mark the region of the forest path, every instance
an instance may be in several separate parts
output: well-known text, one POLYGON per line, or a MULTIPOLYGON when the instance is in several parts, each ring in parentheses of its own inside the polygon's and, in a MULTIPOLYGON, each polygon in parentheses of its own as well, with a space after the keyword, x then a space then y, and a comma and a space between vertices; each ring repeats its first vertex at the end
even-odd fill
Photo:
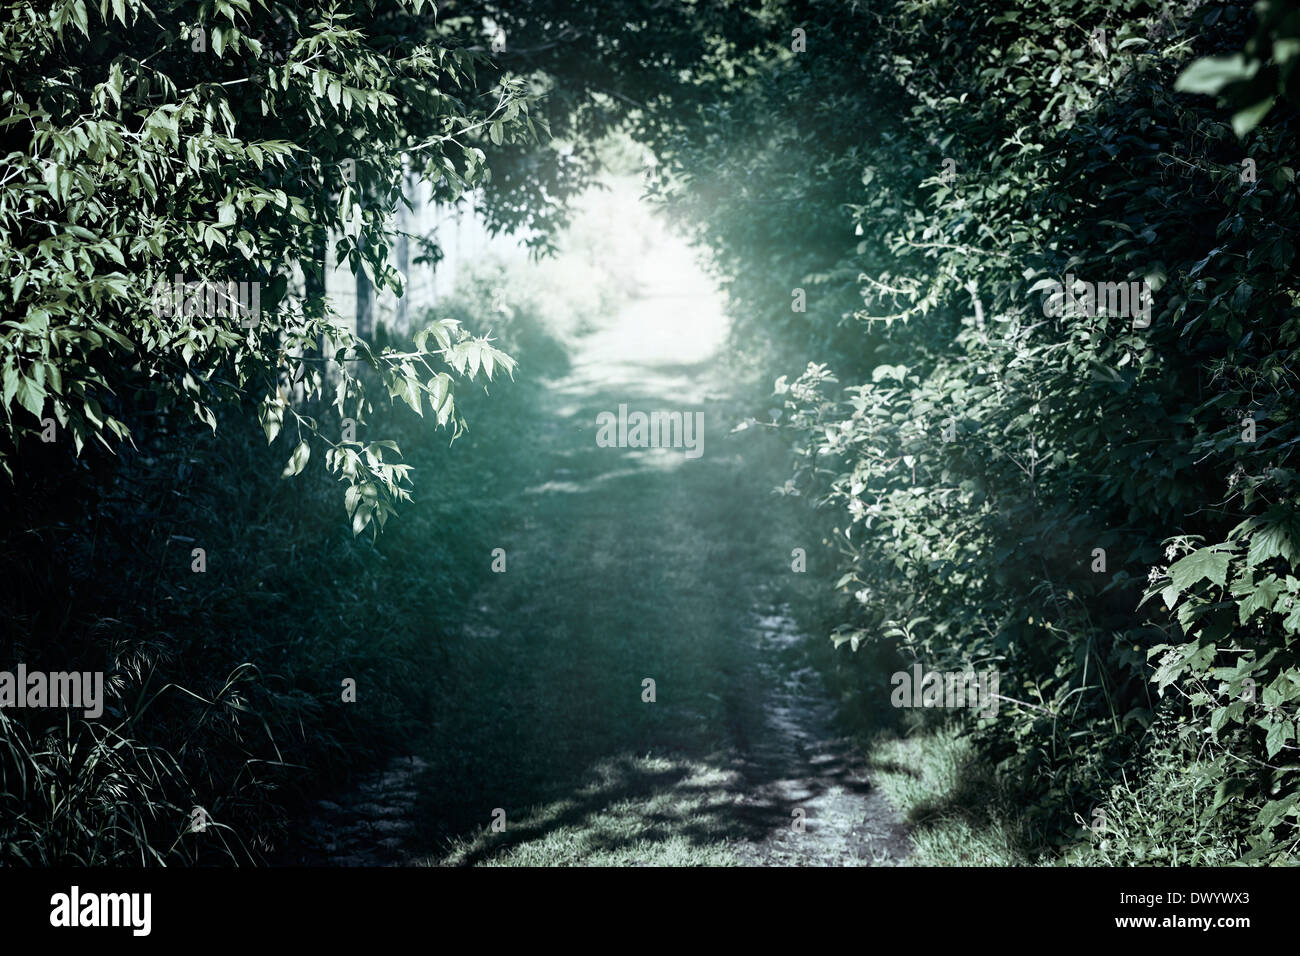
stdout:
POLYGON ((502 439, 525 444, 530 465, 517 476, 517 521, 498 545, 506 551, 506 572, 489 576, 434 694, 428 739, 418 756, 397 759, 350 792, 320 805, 312 861, 328 864, 680 865, 685 864, 872 865, 898 863, 909 852, 905 828, 877 790, 861 752, 834 730, 834 708, 788 608, 792 548, 809 544, 790 538, 770 490, 784 478, 779 455, 757 452, 751 435, 729 433, 742 411, 719 383, 717 304, 707 287, 657 287, 580 340, 569 375, 549 388, 534 424, 502 439), (598 413, 632 411, 703 412, 702 455, 687 459, 684 448, 597 447, 594 437, 598 413), (643 700, 646 678, 655 681, 655 702, 643 700))

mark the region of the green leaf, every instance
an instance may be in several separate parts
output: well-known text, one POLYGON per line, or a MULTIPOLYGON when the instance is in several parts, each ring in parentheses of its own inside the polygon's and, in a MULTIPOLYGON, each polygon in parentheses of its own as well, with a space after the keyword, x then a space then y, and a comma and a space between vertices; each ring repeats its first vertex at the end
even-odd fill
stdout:
POLYGON ((450 395, 452 380, 450 376, 445 373, 438 373, 428 384, 431 406, 436 413, 440 413, 450 395))
POLYGON ((1208 57, 1197 60, 1185 69, 1176 80, 1174 89, 1179 92, 1207 94, 1217 94, 1226 86, 1232 83, 1244 81, 1253 77, 1259 68, 1258 62, 1247 62, 1243 54, 1235 54, 1231 56, 1208 57))
POLYGON ((1295 815, 1297 800, 1300 796, 1300 791, 1276 800, 1272 800, 1265 804, 1258 815, 1256 823, 1259 829, 1267 830, 1273 827, 1279 820, 1288 815, 1295 815))
POLYGON ((1243 137, 1257 126, 1273 107, 1276 97, 1270 96, 1261 101, 1236 112, 1232 117, 1232 123, 1234 131, 1239 138, 1243 137))
POLYGON ((1258 610, 1271 610, 1279 594, 1283 592, 1283 584, 1272 574, 1254 583, 1252 588, 1238 606, 1239 618, 1239 623, 1243 624, 1258 610))
POLYGON ((86 6, 84 0, 74 0, 72 7, 72 16, 74 25, 89 39, 88 20, 88 16, 86 6))
POLYGON ((39 418, 43 409, 45 400, 45 392, 42 386, 23 375, 19 380, 17 387, 16 396, 19 404, 34 416, 39 418))
POLYGON ((1300 602, 1296 602, 1287 616, 1282 623, 1283 628, 1289 633, 1300 633, 1300 602))
POLYGON ((1268 727, 1265 743, 1267 756, 1271 759, 1280 751, 1287 740, 1294 739, 1295 735, 1295 730, 1293 722, 1287 719, 1271 718, 1267 721, 1268 727))
POLYGON ((1174 585, 1180 591, 1186 591, 1193 585, 1204 579, 1208 579, 1217 586, 1223 586, 1226 580, 1230 555, 1227 551, 1217 550, 1220 546, 1204 548, 1192 552, 1169 567, 1169 575, 1174 585))
POLYGON ((5 408, 9 407, 17 391, 21 379, 21 375, 17 368, 11 365, 7 365, 4 370, 3 381, 3 404, 5 408))
POLYGON ((1246 783, 1238 778, 1230 778, 1221 781, 1216 789, 1213 803, 1211 807, 1211 813, 1230 801, 1243 795, 1246 791, 1246 783))
POLYGON ((284 407, 273 401, 268 401, 264 402, 259 412, 259 416, 268 440, 268 445, 274 442, 280 431, 283 423, 284 413, 284 407))
POLYGON ((284 478, 295 476, 302 472, 310 456, 310 447, 306 441, 300 441, 280 476, 284 478))
POLYGON ((880 365, 875 368, 872 373, 872 379, 873 383, 878 383, 885 378, 891 378, 901 382, 909 370, 906 366, 900 365, 880 365))
POLYGON ((1177 602, 1180 591, 1175 584, 1171 584, 1162 589, 1160 593, 1163 601, 1167 609, 1172 609, 1177 602))
POLYGON ((415 411, 422 417, 423 413, 422 406, 422 394, 420 383, 412 377, 400 380, 399 387, 400 397, 415 411))
POLYGON ((1297 532, 1300 528, 1295 515, 1287 509, 1273 507, 1262 516, 1252 519, 1248 526, 1251 532, 1246 559, 1247 566, 1252 568, 1275 557, 1281 557, 1294 564, 1300 555, 1296 545, 1297 532))

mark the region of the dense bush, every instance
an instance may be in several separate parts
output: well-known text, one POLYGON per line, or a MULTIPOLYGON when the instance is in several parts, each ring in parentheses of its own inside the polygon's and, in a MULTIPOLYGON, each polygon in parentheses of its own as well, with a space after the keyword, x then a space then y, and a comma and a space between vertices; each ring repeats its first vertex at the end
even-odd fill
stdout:
POLYGON ((104 5, 92 24, 84 0, 62 0, 49 9, 25 3, 6 6, 0 34, 4 54, 3 135, 8 169, 0 212, 0 240, 6 245, 3 398, 8 429, 0 460, 12 474, 10 459, 47 427, 66 430, 72 450, 99 443, 111 451, 138 430, 141 410, 216 425, 216 407, 232 401, 257 400, 268 442, 285 435, 288 473, 300 472, 314 445, 326 447, 326 464, 348 487, 346 505, 359 529, 392 513, 408 469, 391 463, 391 445, 353 437, 335 441, 339 429, 299 413, 288 393, 314 399, 329 395, 339 418, 363 424, 374 405, 358 369, 369 368, 386 396, 400 397, 418 412, 427 399, 442 423, 455 422, 454 377, 489 377, 509 358, 440 324, 409 353, 376 352, 321 305, 319 274, 331 239, 336 257, 380 287, 401 288, 401 277, 386 259, 406 168, 434 182, 439 195, 453 198, 485 178, 483 143, 530 135, 526 95, 517 79, 480 88, 474 70, 486 58, 419 17, 420 3, 397 3, 369 12, 369 23, 325 8, 253 7, 245 0, 166 4, 157 11, 137 0, 104 5), (240 310, 223 299, 238 282, 240 310))
POLYGON ((379 287, 401 288, 386 255, 404 173, 426 177, 444 202, 486 179, 486 148, 533 135, 526 92, 510 77, 478 78, 487 52, 438 25, 426 3, 321 5, 61 0, 54 4, 8 3, 0 13, 1 130, 6 172, 0 184, 0 244, 5 249, 0 337, 5 419, 0 455, 9 487, 1 552, 4 666, 105 672, 107 706, 97 721, 44 710, 0 711, 0 859, 38 864, 259 859, 281 834, 285 788, 308 762, 321 777, 356 762, 369 745, 390 747, 412 720, 410 677, 438 646, 431 639, 468 584, 455 548, 469 545, 475 506, 421 509, 428 558, 446 565, 433 586, 412 566, 381 580, 404 591, 367 612, 369 634, 350 622, 354 587, 379 591, 383 554, 351 534, 384 521, 410 492, 394 438, 411 437, 411 460, 442 464, 442 481, 469 483, 426 433, 409 436, 393 401, 463 431, 456 384, 499 377, 514 361, 453 322, 431 321, 398 348, 373 348, 322 301, 325 246, 379 287), (160 308, 159 289, 181 283, 245 283, 245 313, 194 297, 160 308), (338 709, 340 674, 364 682, 382 673, 361 719, 338 709), (213 822, 200 833, 191 826, 195 806, 213 822))
MULTIPOLYGON (((474 582, 469 550, 504 519, 484 514, 495 468, 513 468, 510 453, 469 469, 429 432, 440 425, 461 436, 474 385, 512 373, 515 359, 486 340, 495 304, 472 287, 401 341, 333 314, 324 298, 327 251, 375 288, 400 292, 402 279, 388 259, 405 181, 425 179, 436 202, 454 203, 470 188, 486 192, 491 227, 526 226, 542 248, 566 216, 564 203, 597 169, 596 139, 627 113, 595 89, 627 70, 666 90, 683 86, 683 65, 701 55, 687 22, 644 34, 645 46, 580 59, 545 55, 548 30, 579 41, 603 16, 538 2, 504 13, 487 4, 392 0, 307 4, 259 0, 59 0, 50 4, 15 1, 0 9, 0 135, 6 172, 0 180, 2 434, 0 452, 9 498, 0 541, 3 664, 106 672, 108 705, 101 720, 76 721, 46 710, 0 711, 0 860, 33 863, 102 863, 260 859, 283 835, 285 787, 310 786, 400 744, 427 690, 430 658, 447 664, 443 632, 474 582), (199 297, 159 298, 178 281, 239 296, 244 312, 199 297), (375 689, 355 713, 337 706, 341 673, 375 689), (404 500, 413 514, 380 545, 377 530, 404 500), (408 480, 421 463, 432 470, 422 504, 408 480), (425 558, 393 567, 385 555, 402 547, 425 558), (214 822, 200 834, 190 826, 197 806, 214 822), (509 30, 509 46, 496 49, 492 31, 509 30), (567 66, 564 84, 547 73, 567 66)), ((516 299, 505 337, 541 369, 564 360, 530 301, 516 299)), ((523 392, 495 389, 487 420, 520 411, 523 392)), ((648 25, 654 12, 629 4, 626 12, 648 25)), ((437 241, 414 237, 435 261, 437 241)))
POLYGON ((806 50, 782 51, 710 116, 736 118, 737 130, 677 133, 670 191, 720 258, 747 343, 764 343, 807 365, 777 380, 804 487, 840 515, 831 545, 841 557, 845 603, 836 642, 895 641, 932 667, 998 666, 1005 709, 978 729, 984 752, 1025 795, 1022 804, 1039 849, 1085 840, 1099 808, 1108 822, 1087 859, 1192 863, 1291 859, 1297 838, 1296 702, 1300 697, 1295 461, 1296 229, 1295 4, 1201 5, 1080 0, 1055 5, 905 2, 771 4, 774 36, 806 31, 806 50), (1142 308, 1062 309, 1068 277, 1095 283, 1145 282, 1151 293, 1148 326, 1142 308), (807 315, 792 310, 795 288, 806 290, 807 315))
MULTIPOLYGON (((347 767, 355 739, 379 746, 377 726, 325 708, 339 674, 388 672, 371 721, 415 720, 405 690, 473 576, 455 558, 485 520, 465 494, 437 497, 390 541, 434 550, 436 589, 408 566, 384 576, 384 545, 353 534, 391 515, 412 463, 440 467, 439 487, 489 487, 389 408, 397 401, 460 433, 456 386, 513 368, 503 343, 562 368, 551 326, 536 320, 544 290, 523 290, 497 326, 484 299, 505 279, 488 268, 409 342, 368 343, 323 306, 325 246, 380 288, 400 285, 386 257, 405 173, 427 177, 441 202, 483 186, 493 226, 525 225, 544 249, 570 195, 595 175, 599 137, 622 123, 660 158, 658 192, 710 253, 733 301, 738 357, 772 373, 797 468, 789 486, 826 505, 841 597, 833 640, 855 648, 884 641, 936 668, 997 666, 1005 702, 997 717, 971 726, 984 758, 1017 794, 1024 832, 1043 858, 1112 863, 1293 861, 1300 813, 1296 701, 1300 699, 1300 525, 1296 517, 1296 57, 1299 13, 1294 0, 1169 5, 1139 0, 932 0, 715 2, 666 18, 659 3, 576 4, 350 3, 342 10, 229 0, 162 3, 8 3, 0 14, 1 132, 7 173, 0 180, 3 430, 0 456, 13 490, 2 545, 6 659, 111 674, 107 723, 0 712, 0 857, 30 862, 256 858, 276 840, 289 764, 347 767), (261 316, 157 313, 155 284, 179 273, 185 281, 262 282, 261 316), (200 539, 216 559, 202 589, 191 586, 188 555, 200 539), (1074 280, 1131 292, 1079 311, 1074 280), (340 477, 352 526, 320 531, 340 477), (187 827, 190 804, 207 806, 219 824, 203 843, 187 827), (366 596, 368 641, 347 612, 353 587, 366 596), (507 38, 495 60, 484 43, 489 22, 507 38)), ((590 286, 571 302, 596 309, 612 299, 590 286)), ((862 692, 887 693, 877 673, 862 692)))

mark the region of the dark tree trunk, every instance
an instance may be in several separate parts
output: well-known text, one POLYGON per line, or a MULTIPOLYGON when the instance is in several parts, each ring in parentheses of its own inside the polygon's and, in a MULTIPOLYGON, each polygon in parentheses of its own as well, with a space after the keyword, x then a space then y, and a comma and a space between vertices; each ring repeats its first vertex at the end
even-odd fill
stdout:
MULTIPOLYGON (((398 269, 402 275, 403 293, 396 303, 396 329, 399 335, 407 335, 410 331, 409 303, 410 297, 410 285, 409 242, 407 234, 411 230, 412 217, 404 204, 399 204, 397 212, 397 224, 398 234, 395 247, 398 269)), ((412 193, 412 184, 409 176, 403 176, 404 194, 409 198, 412 193)))
POLYGON ((368 342, 372 342, 374 335, 374 303, 373 286, 362 268, 356 272, 356 333, 358 337, 368 342))
MULTIPOLYGON (((307 308, 314 314, 323 314, 326 289, 327 243, 327 236, 325 228, 318 228, 313 238, 311 262, 305 263, 304 273, 307 308)), ((324 352, 323 335, 317 334, 316 351, 323 356, 324 352)))

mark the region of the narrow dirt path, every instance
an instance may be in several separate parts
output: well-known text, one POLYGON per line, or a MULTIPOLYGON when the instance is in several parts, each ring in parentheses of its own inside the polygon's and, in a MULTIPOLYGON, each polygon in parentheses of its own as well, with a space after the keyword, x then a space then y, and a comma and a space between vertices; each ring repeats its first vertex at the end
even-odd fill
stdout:
POLYGON ((473 603, 478 607, 435 690, 436 716, 420 755, 396 759, 352 790, 323 802, 309 825, 303 862, 333 865, 478 864, 559 865, 761 864, 766 865, 895 865, 908 855, 907 831, 872 783, 863 755, 835 729, 834 710, 786 601, 793 541, 771 504, 781 462, 756 458, 744 437, 729 434, 741 411, 727 395, 707 288, 657 288, 582 340, 568 377, 548 389, 536 422, 520 429, 534 467, 518 476, 517 525, 502 546, 508 554, 508 572, 494 576, 473 603), (686 460, 682 449, 598 448, 595 444, 595 417, 624 403, 634 410, 704 411, 703 455, 686 460), (644 680, 655 680, 655 701, 644 700, 644 680), (505 831, 490 826, 499 811, 505 831))
POLYGON ((748 752, 742 757, 743 777, 749 785, 740 792, 737 805, 785 805, 792 808, 790 826, 769 830, 762 838, 740 844, 736 850, 745 863, 764 865, 816 866, 897 865, 904 863, 910 851, 907 830, 894 809, 872 785, 869 767, 859 747, 836 732, 833 703, 827 698, 821 677, 812 667, 786 661, 807 640, 791 617, 781 613, 757 617, 752 626, 758 658, 757 665, 765 691, 763 727, 748 740, 748 752))

